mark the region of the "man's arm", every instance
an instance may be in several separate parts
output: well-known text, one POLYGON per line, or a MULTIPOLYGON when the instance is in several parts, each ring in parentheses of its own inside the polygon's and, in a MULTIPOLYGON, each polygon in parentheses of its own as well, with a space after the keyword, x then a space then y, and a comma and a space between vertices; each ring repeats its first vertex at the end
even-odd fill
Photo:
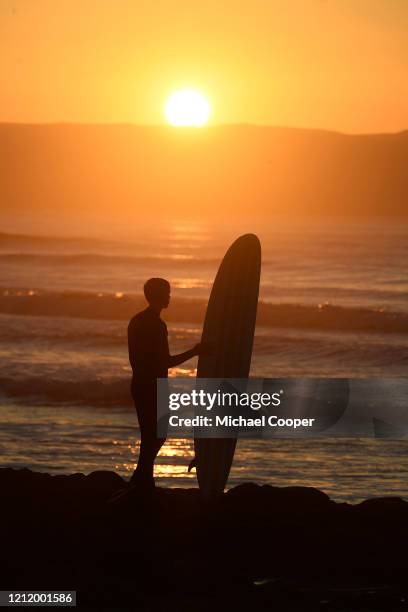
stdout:
POLYGON ((169 359, 168 366, 169 368, 178 366, 188 360, 195 356, 200 354, 201 350, 201 344, 197 344, 191 349, 182 353, 173 356, 169 355, 169 359))
POLYGON ((169 368, 178 366, 186 361, 199 354, 199 349, 200 345, 198 344, 189 350, 184 352, 177 355, 172 355, 174 356, 169 355, 169 361, 168 366, 169 368))
POLYGON ((133 320, 131 320, 128 326, 128 347, 129 361, 134 372, 137 366, 136 355, 136 349, 135 351, 136 343, 134 325, 133 320))

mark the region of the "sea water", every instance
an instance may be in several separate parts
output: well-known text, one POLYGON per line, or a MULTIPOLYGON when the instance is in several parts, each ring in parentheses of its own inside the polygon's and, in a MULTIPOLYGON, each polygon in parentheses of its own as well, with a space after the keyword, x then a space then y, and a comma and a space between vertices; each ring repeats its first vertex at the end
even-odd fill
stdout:
MULTIPOLYGON (((152 276, 165 276, 172 283, 172 303, 167 314, 171 352, 183 352, 199 340, 201 328, 194 311, 204 308, 219 261, 232 239, 247 230, 258 232, 264 249, 260 300, 276 306, 257 327, 251 375, 270 377, 300 376, 349 377, 406 377, 408 358, 407 229, 398 224, 336 223, 312 223, 294 226, 287 223, 219 229, 208 225, 181 223, 137 230, 134 235, 73 239, 0 237, 0 435, 1 465, 45 470, 53 473, 115 468, 123 477, 131 473, 138 456, 138 428, 129 393, 130 369, 127 359, 125 301, 141 293, 144 280, 152 276), (307 323, 309 313, 336 307, 336 326, 325 329, 307 323), (274 312, 284 321, 285 311, 296 306, 302 324, 292 326, 276 325, 274 312), (369 328, 349 325, 350 320, 364 321, 366 314, 374 324, 369 328), (383 327, 384 315, 394 322, 392 331, 383 327)), ((357 500, 372 495, 408 495, 407 458, 408 444, 403 440, 349 439, 338 440, 240 441, 228 486, 249 480, 279 485, 300 484, 319 487, 337 499, 357 500)), ((191 441, 174 440, 167 443, 157 461, 156 476, 164 486, 195 486, 195 477, 185 472, 192 452, 191 441)), ((170 372, 178 376, 194 376, 196 363, 193 359, 170 372)))

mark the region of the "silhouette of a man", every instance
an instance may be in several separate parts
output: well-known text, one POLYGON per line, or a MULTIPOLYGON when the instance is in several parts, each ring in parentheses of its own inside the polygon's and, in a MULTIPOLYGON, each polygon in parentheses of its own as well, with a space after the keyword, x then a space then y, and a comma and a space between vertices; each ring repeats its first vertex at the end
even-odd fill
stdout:
POLYGON ((128 338, 129 358, 133 373, 131 389, 137 413, 141 436, 141 442, 138 463, 130 481, 131 485, 147 487, 154 487, 153 471, 154 462, 166 438, 157 438, 156 428, 157 422, 156 390, 157 378, 168 378, 168 368, 174 367, 199 354, 202 346, 198 343, 190 350, 177 355, 170 356, 169 351, 167 326, 160 316, 161 310, 168 307, 170 300, 170 283, 163 278, 151 278, 144 284, 144 294, 149 305, 146 309, 135 315, 131 320, 128 327, 128 338))

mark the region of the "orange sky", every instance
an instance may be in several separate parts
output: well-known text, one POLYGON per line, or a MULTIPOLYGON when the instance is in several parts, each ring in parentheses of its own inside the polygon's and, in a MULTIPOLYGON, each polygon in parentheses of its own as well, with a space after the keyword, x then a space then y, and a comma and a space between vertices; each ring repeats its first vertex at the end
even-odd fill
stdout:
POLYGON ((213 107, 212 123, 252 123, 324 128, 352 132, 397 131, 408 127, 407 107, 408 91, 408 0, 206 0, 202 2, 186 0, 0 0, 0 121, 27 122, 128 122, 144 124, 163 123, 163 102, 174 89, 193 86, 207 95, 213 107))

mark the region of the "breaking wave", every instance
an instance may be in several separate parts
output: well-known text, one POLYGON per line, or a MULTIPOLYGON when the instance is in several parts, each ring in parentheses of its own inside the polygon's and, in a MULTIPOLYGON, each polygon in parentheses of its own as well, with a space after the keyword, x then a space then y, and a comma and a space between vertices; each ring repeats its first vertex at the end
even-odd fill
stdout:
MULTIPOLYGON (((128 320, 140 309, 144 307, 143 297, 122 293, 63 291, 49 291, 23 288, 23 289, 2 287, 0 291, 0 313, 19 315, 58 317, 70 317, 105 320, 128 320)), ((258 311, 257 325, 274 328, 310 329, 323 331, 330 330, 382 333, 408 333, 408 314, 401 312, 394 312, 384 309, 374 309, 359 307, 345 307, 326 303, 314 305, 300 304, 276 304, 260 301, 258 311)), ((202 324, 207 302, 202 299, 186 299, 175 297, 166 313, 166 319, 170 322, 186 322, 202 324)))

